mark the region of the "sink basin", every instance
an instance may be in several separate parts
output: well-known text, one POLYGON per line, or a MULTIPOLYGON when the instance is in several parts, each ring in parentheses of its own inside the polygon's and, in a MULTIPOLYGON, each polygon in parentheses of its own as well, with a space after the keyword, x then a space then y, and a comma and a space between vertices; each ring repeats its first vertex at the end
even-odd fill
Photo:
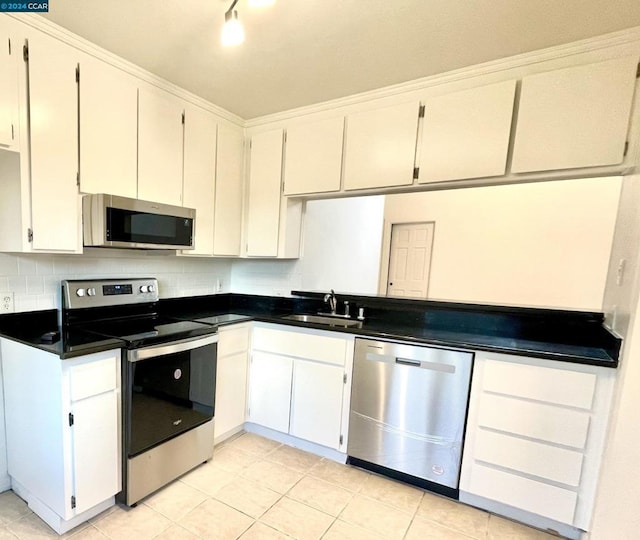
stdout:
POLYGON ((360 321, 349 319, 345 319, 334 317, 306 314, 294 314, 292 315, 284 316, 283 319, 295 321, 326 325, 328 326, 345 327, 351 327, 362 328, 362 322, 360 321))

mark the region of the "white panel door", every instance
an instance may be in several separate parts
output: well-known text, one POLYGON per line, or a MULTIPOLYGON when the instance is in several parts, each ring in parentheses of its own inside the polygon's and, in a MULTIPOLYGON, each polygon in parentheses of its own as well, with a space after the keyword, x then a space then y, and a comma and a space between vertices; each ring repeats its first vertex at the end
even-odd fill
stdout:
POLYGON ((77 59, 75 49, 43 34, 34 32, 29 39, 29 63, 30 137, 31 159, 31 201, 33 240, 33 249, 40 250, 78 251, 81 246, 79 197, 77 184, 78 162, 78 90, 76 80, 77 59))
POLYGON ((279 234, 282 170, 283 132, 282 128, 253 135, 251 143, 248 205, 247 222, 247 256, 277 256, 279 234))
POLYGON ((217 146, 216 181, 214 219, 214 233, 213 254, 221 256, 239 256, 241 252, 243 198, 244 144, 244 137, 242 128, 221 123, 218 127, 217 146))
POLYGON ((409 185, 413 183, 419 109, 419 102, 410 102, 367 111, 355 113, 348 115, 346 126, 346 139, 344 161, 344 189, 349 190, 394 186, 409 185))
POLYGON ((250 375, 249 421, 287 434, 289 430, 289 422, 293 360, 287 357, 256 351, 252 355, 250 375))
POLYGON ((285 195, 315 193, 336 191, 340 189, 342 163, 344 124, 344 117, 338 117, 287 127, 286 140, 284 178, 284 191, 285 195))
POLYGON ((245 421, 246 409, 246 394, 248 361, 247 350, 230 355, 217 357, 217 367, 215 409, 215 438, 221 436, 243 425, 245 421))
POLYGON ((392 224, 387 294, 396 297, 427 298, 434 229, 434 223, 414 223, 410 224, 392 224))
POLYGON ((512 173, 576 168, 617 164, 622 162, 636 77, 638 57, 624 57, 597 63, 567 68, 523 77, 513 155, 512 173))
POLYGON ((182 251, 188 255, 213 255, 213 239, 215 192, 216 152, 217 123, 214 115, 198 107, 187 105, 185 112, 184 141, 184 169, 183 206, 196 209, 194 249, 182 251))
POLYGON ((74 492, 76 499, 75 512, 78 514, 108 499, 120 491, 121 487, 119 471, 121 470, 118 417, 118 391, 110 391, 72 403, 71 409, 74 416, 74 425, 72 426, 74 485, 74 492))
POLYGON ((136 198, 137 191, 137 82, 134 77, 106 63, 88 55, 82 55, 80 59, 80 79, 79 92, 80 114, 80 190, 85 193, 107 193, 127 197, 136 198))
POLYGON ((182 101, 166 92, 146 86, 139 88, 138 113, 138 199, 182 206, 183 167, 183 127, 182 118, 184 107, 182 101))
POLYGON ((512 80, 435 97, 428 99, 425 103, 425 116, 423 125, 419 168, 419 183, 435 182, 451 180, 496 176, 505 174, 516 85, 516 81, 512 80))
POLYGON ((11 39, 10 20, 3 16, 0 20, 0 147, 13 148, 17 146, 18 140, 18 56, 22 51, 17 39, 11 39))
POLYGON ((338 449, 340 445, 342 410, 342 400, 344 385, 343 379, 344 369, 339 367, 302 360, 295 360, 291 404, 291 414, 290 435, 331 448, 338 449))

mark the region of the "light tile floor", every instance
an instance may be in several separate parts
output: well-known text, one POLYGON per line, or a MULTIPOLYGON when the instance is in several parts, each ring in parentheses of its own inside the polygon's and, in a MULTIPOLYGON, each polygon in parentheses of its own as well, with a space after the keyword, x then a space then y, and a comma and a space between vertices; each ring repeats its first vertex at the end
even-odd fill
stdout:
MULTIPOLYGON (((418 489, 352 467, 339 464, 249 433, 245 434, 216 447, 213 459, 141 502, 133 509, 116 505, 63 537, 75 540, 230 540, 239 538, 243 540, 377 540, 542 540, 556 537, 418 489)), ((0 493, 0 540, 37 540, 57 537, 55 533, 27 508, 26 504, 11 492, 0 493)))

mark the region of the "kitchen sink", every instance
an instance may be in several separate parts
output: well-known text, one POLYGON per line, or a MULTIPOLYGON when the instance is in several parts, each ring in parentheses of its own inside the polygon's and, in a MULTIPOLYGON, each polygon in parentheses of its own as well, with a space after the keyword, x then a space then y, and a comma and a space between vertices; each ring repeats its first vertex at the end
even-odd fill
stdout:
POLYGON ((295 321, 326 325, 329 326, 362 328, 362 321, 347 319, 336 317, 325 316, 309 314, 295 314, 282 317, 283 319, 295 321))

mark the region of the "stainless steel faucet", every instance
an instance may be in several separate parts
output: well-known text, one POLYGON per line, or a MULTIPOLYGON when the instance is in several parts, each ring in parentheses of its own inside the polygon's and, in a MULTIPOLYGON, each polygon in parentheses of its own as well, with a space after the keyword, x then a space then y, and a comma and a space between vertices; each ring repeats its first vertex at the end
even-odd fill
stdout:
POLYGON ((324 298, 324 303, 328 303, 330 310, 331 314, 336 314, 337 302, 337 301, 334 290, 332 289, 331 288, 331 292, 325 295, 324 298))

